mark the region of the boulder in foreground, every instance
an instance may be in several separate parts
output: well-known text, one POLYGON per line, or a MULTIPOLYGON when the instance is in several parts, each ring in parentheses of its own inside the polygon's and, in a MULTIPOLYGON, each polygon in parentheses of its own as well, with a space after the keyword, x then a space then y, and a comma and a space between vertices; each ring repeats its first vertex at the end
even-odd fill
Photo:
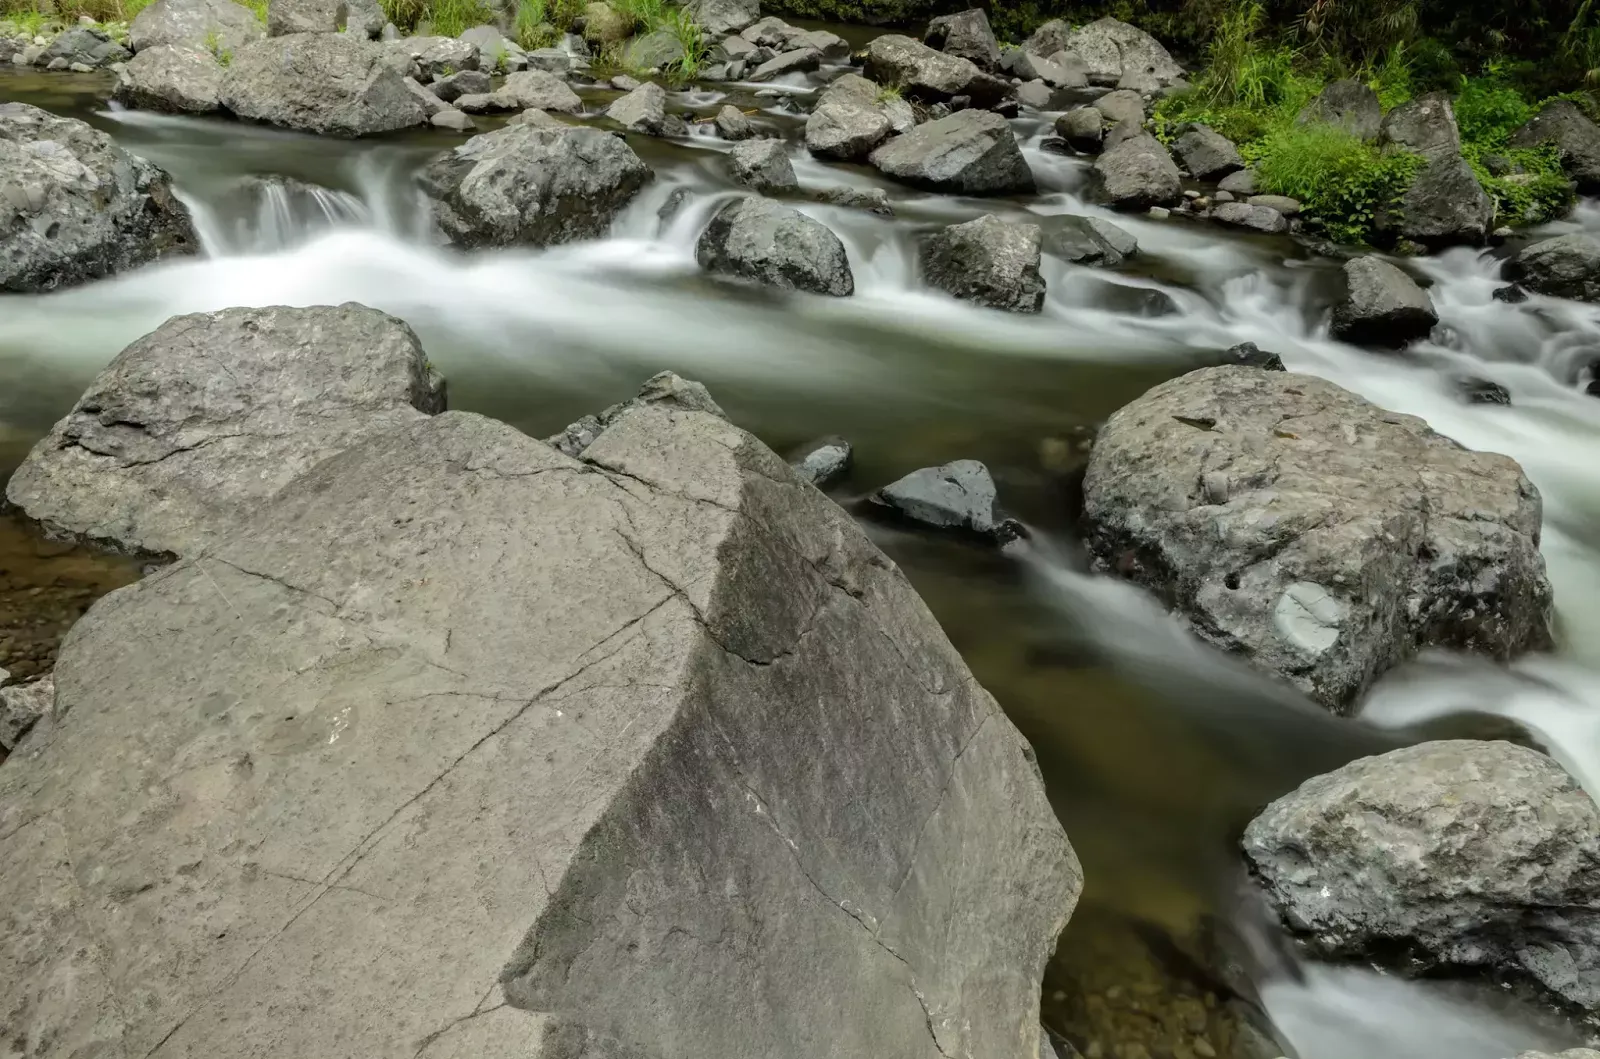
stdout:
POLYGON ((1413 974, 1474 972, 1535 987, 1546 999, 1587 1012, 1600 1010, 1600 811, 1576 781, 1551 758, 1511 743, 1457 740, 1426 743, 1361 760, 1311 780, 1269 806, 1247 829, 1242 843, 1246 857, 1284 923, 1321 955, 1375 963, 1413 974))
POLYGON ((1335 712, 1348 712, 1376 677, 1426 647, 1450 648, 1503 660, 1550 644, 1547 616, 1552 594, 1540 552, 1540 495, 1514 460, 1498 454, 1473 452, 1434 432, 1420 419, 1383 410, 1331 383, 1308 375, 1226 366, 1201 369, 1159 385, 1111 417, 1094 446, 1085 483, 1087 534, 1096 567, 1145 585, 1186 618, 1199 638, 1280 676, 1335 712))
POLYGON ((322 135, 357 137, 425 124, 429 115, 404 82, 409 62, 389 46, 346 33, 305 33, 273 37, 240 49, 224 72, 221 97, 225 107, 240 118, 322 135))
POLYGON ((6 498, 53 535, 135 554, 189 554, 253 518, 260 504, 298 475, 368 437, 444 409, 443 379, 431 372, 417 337, 405 324, 376 310, 350 304, 336 307, 237 309, 175 317, 122 352, 97 378, 74 408, 36 447, 8 483, 6 498))
POLYGON ((79 120, 60 117, 24 103, 0 103, 0 292, 24 293, 46 291, 130 270, 163 257, 193 253, 199 243, 188 213, 173 193, 169 176, 156 166, 121 149, 110 137, 79 120))
POLYGON ((466 248, 518 245, 544 246, 603 236, 617 215, 653 176, 651 171, 622 139, 596 129, 568 126, 515 124, 475 137, 431 163, 421 174, 421 186, 434 204, 436 223, 451 241, 466 248))
POLYGON ((747 433, 710 414, 644 406, 625 412, 576 460, 503 424, 456 412, 404 426, 312 469, 234 536, 98 603, 73 630, 56 669, 61 725, 29 737, 29 752, 0 767, 0 901, 9 916, 0 943, 0 1005, 11 1033, 67 1053, 270 1059, 647 1056, 653 1059, 1012 1058, 1037 1052, 1040 975, 1082 882, 1026 743, 975 680, 902 574, 843 512, 747 433), (61 981, 77 982, 73 1004, 60 1003, 61 981))

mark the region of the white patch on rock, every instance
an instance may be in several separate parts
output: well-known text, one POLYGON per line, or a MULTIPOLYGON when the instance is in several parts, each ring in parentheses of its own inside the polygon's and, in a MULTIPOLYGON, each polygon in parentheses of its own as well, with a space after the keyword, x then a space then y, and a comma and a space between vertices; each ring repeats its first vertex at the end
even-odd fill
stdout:
POLYGON ((1331 648, 1338 640, 1340 626, 1346 614, 1346 607, 1324 587, 1314 582, 1300 581, 1290 585, 1280 597, 1274 611, 1274 624, 1281 636, 1307 653, 1319 655, 1331 648))

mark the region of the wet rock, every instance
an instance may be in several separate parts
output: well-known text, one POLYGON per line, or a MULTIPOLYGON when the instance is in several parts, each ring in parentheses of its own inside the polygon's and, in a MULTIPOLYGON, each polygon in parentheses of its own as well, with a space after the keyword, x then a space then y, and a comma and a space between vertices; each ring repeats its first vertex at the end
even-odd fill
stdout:
POLYGON ((431 163, 421 174, 422 189, 433 200, 437 224, 454 244, 468 248, 517 245, 543 246, 604 236, 617 214, 629 204, 653 174, 622 139, 596 129, 571 126, 556 128, 530 124, 515 124, 478 135, 431 163))
POLYGON ((367 438, 444 409, 443 379, 431 371, 419 342, 407 325, 375 310, 350 303, 340 307, 241 309, 176 317, 123 351, 21 465, 7 488, 7 498, 54 536, 134 554, 191 554, 252 519, 262 503, 301 472, 367 438))
POLYGON ((1210 214, 1212 220, 1225 226, 1260 232, 1266 234, 1282 234, 1289 231, 1289 223, 1283 214, 1272 208, 1252 202, 1246 203, 1234 201, 1217 205, 1210 214))
POLYGON ((1425 743, 1358 761, 1312 780, 1269 806, 1245 831, 1243 851, 1284 923, 1318 953, 1385 965, 1408 974, 1477 973, 1531 985, 1558 1003, 1589 1011, 1600 1008, 1600 835, 1600 812, 1575 779, 1545 755, 1507 742, 1454 740, 1425 743))
POLYGON ((863 159, 892 133, 891 121, 878 101, 880 90, 876 84, 854 73, 846 73, 829 85, 820 95, 816 106, 808 117, 805 129, 805 143, 808 150, 818 157, 848 161, 863 159))
POLYGON ((854 292, 853 278, 844 246, 829 228, 789 207, 761 198, 751 197, 728 202, 713 217, 697 242, 696 257, 701 268, 711 273, 743 279, 774 288, 846 297, 854 292))
POLYGON ((979 7, 958 13, 939 16, 931 20, 924 35, 924 43, 947 54, 969 60, 981 69, 992 71, 999 70, 1001 55, 999 45, 985 11, 979 7))
POLYGON ((101 29, 78 25, 58 35, 45 50, 41 57, 42 62, 48 63, 58 59, 65 60, 69 65, 78 64, 97 69, 129 60, 133 53, 112 39, 101 29))
POLYGON ((1439 320, 1429 295, 1401 269, 1375 256, 1364 256, 1347 261, 1344 270, 1348 286, 1347 296, 1335 307, 1332 325, 1333 337, 1356 344, 1400 348, 1412 341, 1426 337, 1439 320))
POLYGON ((1382 106, 1375 92, 1363 82, 1352 79, 1330 82, 1313 101, 1300 112, 1297 119, 1302 124, 1321 123, 1341 126, 1361 140, 1369 142, 1378 140, 1383 122, 1382 106))
POLYGON ((266 36, 265 27, 248 7, 226 0, 155 0, 137 14, 129 26, 128 45, 135 53, 156 46, 169 45, 209 51, 213 48, 231 53, 266 36))
POLYGON ((782 53, 755 68, 747 77, 750 82, 764 83, 790 73, 804 73, 814 71, 821 67, 822 53, 815 48, 801 48, 782 53))
POLYGON ((1175 204, 1182 199, 1181 178, 1177 167, 1163 145, 1149 134, 1140 132, 1125 138, 1107 149, 1097 160, 1095 165, 1105 196, 1116 209, 1138 210, 1175 204))
POLYGON ((489 74, 476 70, 463 70, 458 72, 437 78, 428 87, 437 98, 446 103, 451 103, 462 96, 472 94, 486 94, 492 91, 492 82, 489 74))
POLYGON ((715 116, 714 125, 718 135, 725 140, 734 141, 746 140, 756 135, 756 131, 748 116, 732 105, 724 105, 715 116))
POLYGON ((1052 89, 1042 80, 1032 80, 1019 85, 1014 90, 1014 95, 1019 104, 1038 110, 1049 109, 1054 97, 1052 89))
POLYGON ((1456 389, 1468 404, 1485 404, 1509 406, 1512 402, 1509 391, 1502 385, 1491 380, 1468 376, 1455 379, 1456 389))
POLYGON ((780 51, 790 49, 792 41, 804 31, 785 22, 781 19, 774 16, 766 16, 739 33, 743 38, 758 46, 780 51))
POLYGON ((705 34, 715 37, 736 33, 755 23, 760 17, 759 0, 689 0, 686 9, 705 34))
POLYGON ((1098 218, 1072 215, 1055 215, 1038 219, 1043 235, 1042 249, 1046 253, 1075 264, 1117 268, 1138 252, 1138 244, 1133 236, 1116 225, 1098 218))
MULTIPOLYGON (((419 80, 426 83, 450 77, 464 71, 483 71, 486 75, 494 69, 494 60, 484 63, 482 54, 476 44, 454 38, 433 36, 429 37, 411 37, 384 44, 393 55, 403 57, 419 80)), ((480 90, 486 93, 490 88, 485 87, 480 90)), ((465 91, 459 94, 472 94, 465 91)))
POLYGON ((921 125, 875 149, 870 156, 871 164, 888 176, 905 183, 937 191, 973 195, 995 195, 1034 192, 1035 182, 1007 121, 987 111, 965 110, 921 125))
POLYGON ((1269 208, 1275 210, 1286 217, 1293 217, 1299 215, 1303 209, 1302 205, 1299 201, 1285 196, 1273 195, 1254 195, 1249 198, 1250 204, 1269 208))
MULTIPOLYGON (((542 70, 525 70, 508 75, 497 94, 510 99, 518 109, 537 109, 553 113, 579 113, 582 109, 582 100, 561 78, 542 70)), ((643 86, 638 92, 647 87, 654 87, 657 92, 664 92, 659 86, 643 86)))
POLYGON ((880 188, 831 187, 819 190, 815 195, 816 201, 830 205, 866 210, 881 216, 893 216, 893 210, 886 192, 880 188))
POLYGON ((959 95, 1003 97, 1007 92, 994 93, 979 67, 967 59, 941 52, 909 37, 892 34, 878 37, 868 46, 865 75, 881 85, 896 85, 908 96, 929 101, 945 101, 959 95))
POLYGON ((1583 233, 1575 233, 1544 240, 1523 249, 1507 266, 1507 274, 1529 290, 1549 296, 1592 302, 1600 301, 1600 240, 1583 233))
POLYGON ((502 423, 456 412, 392 431, 309 472, 234 536, 121 592, 78 624, 56 668, 60 711, 73 721, 0 769, 9 827, 1 869, 0 1004, 21 1040, 153 1042, 211 1059, 343 1056, 441 1055, 638 1054, 631 1041, 666 1041, 677 1056, 870 1056, 887 1059, 980 1053, 988 1040, 1035 1049, 1041 972, 1081 887, 1081 872, 1051 809, 1027 744, 972 676, 902 574, 835 503, 803 484, 761 442, 714 415, 646 407, 623 414, 576 461, 502 423), (49 1001, 93 966, 95 989, 68 1005, 49 1001), (825 893, 837 893, 884 934, 865 931, 825 893), (98 961, 106 951, 145 954, 132 963, 98 961))
POLYGON ((1494 217, 1493 201, 1482 187, 1471 167, 1459 154, 1440 152, 1431 157, 1402 198, 1397 230, 1400 236, 1427 247, 1441 247, 1455 245, 1481 245, 1486 239, 1494 217))
POLYGON ((1400 147, 1420 154, 1429 155, 1441 152, 1458 154, 1461 149, 1461 139, 1448 92, 1437 91, 1423 94, 1395 108, 1383 119, 1380 135, 1382 144, 1400 147))
POLYGON ((1146 112, 1143 100, 1138 93, 1124 90, 1117 90, 1100 97, 1093 103, 1093 108, 1101 113, 1106 124, 1113 127, 1120 124, 1128 123, 1141 129, 1146 119, 1146 112))
POLYGON ((1232 141, 1204 125, 1191 125, 1174 141, 1173 150, 1194 179, 1210 182, 1219 180, 1244 168, 1244 163, 1232 141))
MULTIPOLYGON (((55 696, 54 678, 51 674, 31 681, 0 687, 0 750, 8 753, 15 749, 22 738, 52 709, 55 696)), ((5 683, 6 671, 0 668, 0 684, 5 683)))
POLYGON ((389 45, 357 39, 347 34, 313 33, 270 38, 242 48, 224 70, 221 97, 224 106, 240 118, 323 135, 357 137, 424 124, 427 116, 421 104, 406 86, 404 74, 389 45))
POLYGON ((138 109, 180 113, 211 113, 221 109, 220 97, 223 67, 211 53, 181 46, 159 45, 146 48, 129 61, 119 75, 113 98, 125 105, 138 109))
POLYGON ((1056 132, 1075 150, 1088 154, 1098 153, 1101 149, 1106 123, 1104 114, 1097 107, 1085 106, 1067 112, 1057 119, 1055 125, 1056 132))
POLYGON ((976 460, 959 460, 939 467, 920 469, 881 489, 870 498, 870 506, 879 513, 935 531, 1004 538, 1016 534, 1015 525, 997 515, 996 509, 997 491, 987 466, 976 460))
POLYGON ((584 10, 584 39, 591 44, 602 45, 619 44, 632 34, 634 26, 632 18, 621 13, 609 4, 602 1, 588 3, 584 10))
POLYGON ((652 135, 661 135, 665 129, 667 120, 666 104, 667 98, 665 89, 660 85, 652 82, 643 84, 610 104, 605 113, 606 117, 631 131, 652 135))
POLYGON ((448 107, 430 116, 430 124, 434 127, 459 132, 470 132, 476 130, 476 124, 470 116, 456 109, 448 107))
POLYGON ((413 79, 408 77, 404 81, 405 86, 421 105, 431 124, 433 117, 447 110, 454 109, 428 88, 423 86, 413 79))
POLYGON ((1419 419, 1385 411, 1312 375, 1211 366, 1159 385, 1112 417, 1097 440, 1085 484, 1087 533, 1096 568, 1142 583, 1184 616, 1198 637, 1284 679, 1335 712, 1348 712, 1375 677, 1428 646, 1505 659, 1549 645, 1550 587, 1539 552, 1540 497, 1513 459, 1469 450, 1433 432, 1419 419), (1226 477, 1227 504, 1211 503, 1196 491, 1205 474, 1220 469, 1226 477))
POLYGON ((1249 197, 1253 196, 1257 193, 1258 185, 1255 173, 1248 169, 1228 175, 1219 182, 1219 190, 1224 191, 1236 196, 1249 197))
POLYGON ((1253 342, 1244 342, 1229 348, 1223 352, 1223 363, 1269 371, 1282 371, 1286 370, 1280 354, 1262 350, 1253 342))
POLYGON ((1559 150, 1563 172, 1576 183, 1578 192, 1589 196, 1600 192, 1600 130, 1572 100, 1558 99, 1547 104, 1531 119, 1512 135, 1508 145, 1514 148, 1536 147, 1542 144, 1554 144, 1559 150))
POLYGON ((1109 85, 1142 93, 1150 93, 1176 85, 1183 80, 1183 70, 1160 43, 1143 31, 1112 18, 1102 18, 1072 32, 1065 46, 1066 51, 1076 54, 1084 63, 1090 83, 1109 85))
POLYGON ((1518 304, 1525 303, 1529 297, 1525 289, 1514 283, 1498 288, 1492 292, 1492 298, 1497 301, 1510 304, 1518 304))
POLYGON ((167 174, 149 162, 123 151, 110 137, 77 120, 59 117, 21 102, 0 104, 0 291, 17 293, 42 292, 128 271, 164 257, 195 252, 198 242, 189 214, 174 195, 167 174))
POLYGON ((954 297, 1001 311, 1039 313, 1045 297, 1045 283, 1039 272, 1042 236, 1038 225, 1007 223, 989 214, 968 222, 949 226, 921 240, 919 258, 924 278, 930 285, 954 297))
POLYGON ((825 490, 839 484, 849 473, 853 465, 853 447, 847 439, 836 435, 830 435, 812 442, 790 455, 788 462, 797 477, 825 490))
POLYGON ((760 139, 741 142, 729 153, 729 171, 735 182, 763 193, 798 191, 799 183, 783 142, 776 139, 760 139))

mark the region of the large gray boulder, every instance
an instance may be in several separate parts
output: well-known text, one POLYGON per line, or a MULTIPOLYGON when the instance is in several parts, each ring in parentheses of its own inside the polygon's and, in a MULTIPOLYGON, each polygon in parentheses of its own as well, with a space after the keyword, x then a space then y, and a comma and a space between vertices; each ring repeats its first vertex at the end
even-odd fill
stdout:
POLYGON ((1067 49, 1072 35, 1072 30, 1068 23, 1059 19, 1052 19, 1042 23, 1026 40, 1016 52, 1038 56, 1052 56, 1067 49))
POLYGON ((1476 972, 1533 986, 1548 999, 1586 1011, 1600 1010, 1600 810, 1575 780, 1550 758, 1512 743, 1459 740, 1426 743, 1359 761, 1308 782, 1271 805, 1245 830, 1243 852, 1285 924, 1320 954, 1382 964, 1409 974, 1476 972))
POLYGON ((1379 138, 1383 144, 1430 156, 1437 153, 1460 153, 1461 138, 1449 93, 1438 91, 1423 94, 1397 107, 1384 117, 1379 138))
POLYGON ((1045 297, 1045 283, 1040 273, 1042 235, 1039 225, 1007 223, 989 214, 971 221, 946 227, 922 239, 918 255, 925 281, 951 296, 991 308, 1022 313, 1039 313, 1045 297))
POLYGON ((129 50, 110 38, 104 31, 96 27, 79 25, 58 34, 37 60, 38 65, 47 66, 58 58, 69 64, 78 64, 99 68, 126 61, 133 55, 129 50))
POLYGON ((760 0, 689 0, 685 7, 703 33, 711 37, 721 37, 738 32, 755 23, 760 17, 760 0))
POLYGON ((744 141, 736 145, 729 154, 729 171, 735 182, 764 194, 797 191, 800 185, 783 140, 764 138, 744 141))
POLYGON ((1483 188, 1472 168, 1458 152, 1443 150, 1425 156, 1428 160, 1401 199, 1396 229, 1399 235, 1423 246, 1436 248, 1457 245, 1479 245, 1485 242, 1493 224, 1495 213, 1493 201, 1483 188))
POLYGON ((173 193, 169 177, 158 167, 121 149, 107 135, 78 120, 60 117, 24 103, 0 103, 0 292, 40 292, 127 271, 167 256, 194 253, 198 240, 188 213, 173 193))
POLYGON ((730 201, 715 213, 697 241, 696 257, 700 267, 713 274, 751 281, 767 287, 846 297, 854 292, 854 284, 846 250, 837 236, 823 224, 790 207, 758 197, 748 197, 730 201))
POLYGON ((805 125, 805 145, 811 153, 822 158, 850 161, 863 159, 893 132, 892 123, 880 100, 880 86, 855 73, 846 73, 829 84, 820 95, 805 125))
POLYGON ((54 536, 138 555, 191 555, 256 516, 259 506, 287 483, 323 460, 373 435, 444 409, 443 380, 430 370, 420 343, 406 324, 373 309, 348 303, 337 307, 242 309, 175 317, 125 350, 99 375, 73 409, 33 450, 8 484, 6 498, 54 536))
POLYGON ((946 117, 925 123, 875 149, 868 157, 872 165, 888 176, 907 184, 937 191, 971 195, 997 195, 1034 192, 1036 184, 1007 121, 994 113, 978 110, 964 110, 946 117))
POLYGON ((1362 81, 1348 79, 1330 82, 1298 115, 1297 119, 1301 124, 1320 123, 1340 126, 1359 139, 1369 142, 1377 140, 1380 134, 1383 118, 1382 106, 1375 91, 1362 81))
POLYGON ((1413 279, 1396 266, 1375 256, 1366 255, 1347 262, 1344 269, 1348 287, 1346 297, 1334 307, 1331 330, 1334 337, 1351 343, 1399 348, 1412 341, 1427 337, 1439 320, 1431 298, 1413 279))
POLYGON ((1167 150, 1155 137, 1145 133, 1136 133, 1113 145, 1096 159, 1095 167, 1106 199, 1117 209, 1142 210, 1154 206, 1173 205, 1182 198, 1182 185, 1180 172, 1167 150))
POLYGON ((479 135, 432 162, 420 175, 422 188, 433 202, 438 226, 451 241, 463 247, 526 245, 541 246, 602 237, 620 212, 653 176, 651 171, 622 139, 593 128, 517 124, 479 135))
POLYGON ((896 34, 889 34, 874 38, 867 50, 865 76, 880 84, 897 86, 908 96, 930 101, 941 101, 960 95, 970 96, 980 105, 996 102, 1009 93, 1009 84, 984 73, 976 64, 965 58, 939 51, 910 37, 896 34))
POLYGON ((1194 179, 1205 181, 1217 181, 1244 168, 1243 160, 1233 142, 1205 125, 1191 125, 1174 141, 1173 150, 1194 179))
POLYGON ((220 95, 224 68, 211 52, 174 45, 158 45, 143 50, 128 61, 120 74, 113 96, 118 101, 133 108, 178 113, 211 113, 221 109, 220 95))
POLYGON ((1144 584, 1183 616, 1200 638, 1288 681, 1335 712, 1348 712, 1376 676, 1425 647, 1450 648, 1503 659, 1548 646, 1551 590, 1539 551, 1541 497, 1513 459, 1468 450, 1430 430, 1422 420, 1385 411, 1323 379, 1292 373, 1226 366, 1205 368, 1159 385, 1111 417, 1094 446, 1084 485, 1089 544, 1097 568, 1144 584))
POLYGON ((661 135, 667 131, 670 117, 667 111, 667 94, 662 86, 654 82, 646 82, 611 103, 605 112, 605 116, 628 130, 648 135, 661 135))
POLYGON ((985 11, 979 7, 961 12, 938 16, 930 21, 924 35, 924 43, 947 54, 969 60, 981 69, 992 72, 999 69, 1001 58, 1000 48, 985 11))
POLYGON ((1068 111, 1057 118, 1054 127, 1057 134, 1075 151, 1092 154, 1100 152, 1105 133, 1106 119, 1104 113, 1094 106, 1081 106, 1068 111))
POLYGON ((1545 105, 1538 113, 1512 135, 1508 144, 1515 148, 1537 147, 1543 144, 1554 144, 1559 152, 1563 169, 1567 176, 1576 183, 1579 193, 1590 195, 1600 193, 1600 128, 1571 100, 1559 99, 1545 105))
POLYGON ((271 38, 242 48, 225 69, 222 85, 223 106, 241 118, 323 135, 357 137, 425 124, 429 115, 405 84, 405 68, 389 45, 338 33, 305 33, 271 38))
POLYGON ((1107 16, 1071 32, 1064 49, 1082 59, 1090 82, 1151 94, 1176 85, 1184 79, 1184 72, 1163 46, 1146 32, 1107 16))
POLYGON ((1543 240, 1524 248, 1507 266, 1507 275, 1529 289, 1545 295, 1590 302, 1600 301, 1600 240, 1583 233, 1575 233, 1543 240))
POLYGON ((1030 748, 974 679, 906 580, 844 512, 751 436, 711 414, 645 406, 622 415, 576 460, 503 424, 456 412, 393 430, 305 474, 230 538, 102 601, 76 625, 56 667, 59 715, 0 770, 0 907, 0 1005, 11 1039, 50 1042, 40 1056, 176 1054, 221 1059, 712 1057, 1012 1058, 1037 1051, 1040 975, 1081 887, 1081 872, 1047 800, 1030 748))
POLYGON ((214 49, 231 54, 266 35, 266 28, 251 9, 230 0, 155 0, 136 15, 129 27, 128 42, 134 53, 156 46, 171 45, 204 50, 214 49))

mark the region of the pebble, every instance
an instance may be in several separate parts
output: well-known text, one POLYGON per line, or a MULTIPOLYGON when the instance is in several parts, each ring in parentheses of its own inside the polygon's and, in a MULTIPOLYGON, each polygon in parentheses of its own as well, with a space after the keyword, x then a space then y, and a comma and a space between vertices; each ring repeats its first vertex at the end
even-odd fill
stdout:
POLYGON ((1149 208, 1148 215, 1151 219, 1160 220, 1165 220, 1169 218, 1171 211, 1165 207, 1156 206, 1149 208))

